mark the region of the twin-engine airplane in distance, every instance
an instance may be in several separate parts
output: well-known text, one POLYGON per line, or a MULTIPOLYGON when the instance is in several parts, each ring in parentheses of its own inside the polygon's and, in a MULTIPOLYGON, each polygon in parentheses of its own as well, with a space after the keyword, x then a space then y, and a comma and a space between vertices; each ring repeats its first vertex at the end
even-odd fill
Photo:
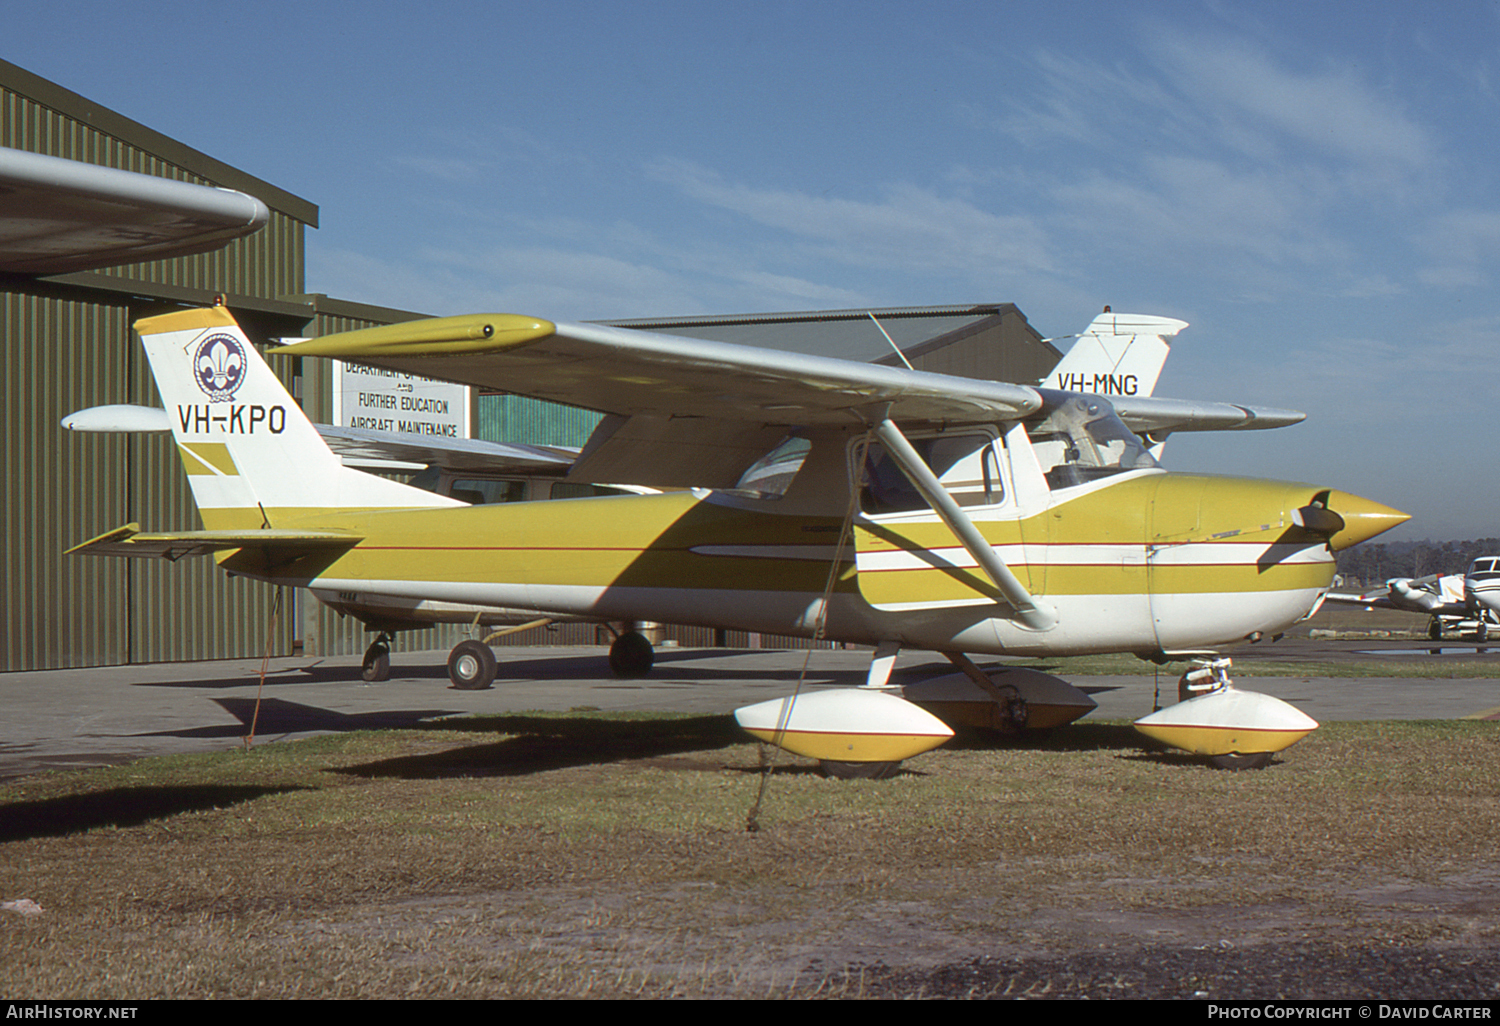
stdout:
MULTIPOLYGON (((153 535, 127 524, 70 551, 171 558, 212 552, 225 571, 326 594, 456 602, 604 621, 654 621, 824 638, 876 647, 863 699, 818 706, 815 718, 786 713, 760 734, 827 763, 887 764, 942 741, 889 707, 884 689, 900 647, 942 651, 983 689, 999 690, 967 654, 1045 656, 1124 651, 1150 657, 1207 650, 1284 631, 1320 604, 1335 572, 1332 553, 1406 521, 1406 514, 1326 486, 1166 473, 1141 443, 1177 431, 1255 429, 1297 423, 1302 414, 1218 403, 1072 392, 514 315, 484 314, 410 322, 305 341, 277 351, 342 359, 591 408, 607 414, 568 473, 568 481, 627 483, 682 491, 549 502, 472 505, 344 467, 269 369, 225 307, 174 312, 137 322, 205 530, 153 535)), ((1260 723, 1182 716, 1165 725, 1170 732, 1219 730, 1244 752, 1260 723)), ((493 651, 473 640, 456 647, 449 672, 488 682, 496 672, 493 651)), ((1170 743, 1214 754, 1185 735, 1170 743)))
POLYGON ((1479 641, 1487 640, 1492 628, 1500 630, 1500 556, 1482 556, 1473 560, 1464 574, 1429 575, 1417 578, 1392 578, 1382 587, 1359 594, 1329 593, 1328 601, 1373 608, 1388 608, 1429 615, 1428 637, 1432 640, 1442 640, 1447 633, 1469 634, 1479 641))

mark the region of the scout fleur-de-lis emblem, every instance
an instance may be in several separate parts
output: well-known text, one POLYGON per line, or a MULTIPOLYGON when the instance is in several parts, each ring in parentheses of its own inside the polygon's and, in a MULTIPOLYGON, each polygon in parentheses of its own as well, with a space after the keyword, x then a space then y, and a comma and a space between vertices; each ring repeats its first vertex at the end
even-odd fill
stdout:
POLYGON ((246 367, 245 354, 241 343, 231 335, 219 334, 208 337, 198 345, 194 361, 195 377, 200 388, 213 401, 227 401, 232 399, 243 380, 246 367))

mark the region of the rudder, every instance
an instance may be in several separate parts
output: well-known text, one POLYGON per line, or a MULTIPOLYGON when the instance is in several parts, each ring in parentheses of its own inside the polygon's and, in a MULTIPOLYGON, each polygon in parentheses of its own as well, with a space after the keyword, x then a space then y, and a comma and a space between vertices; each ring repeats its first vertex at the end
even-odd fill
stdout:
POLYGON ((1106 312, 1095 318, 1044 381, 1045 386, 1061 390, 1109 395, 1151 396, 1170 350, 1169 339, 1188 326, 1186 322, 1170 318, 1106 312))
POLYGON ((219 307, 184 310, 136 321, 204 526, 210 530, 282 525, 287 520, 337 509, 450 506, 463 503, 345 467, 253 346, 228 309, 219 307))

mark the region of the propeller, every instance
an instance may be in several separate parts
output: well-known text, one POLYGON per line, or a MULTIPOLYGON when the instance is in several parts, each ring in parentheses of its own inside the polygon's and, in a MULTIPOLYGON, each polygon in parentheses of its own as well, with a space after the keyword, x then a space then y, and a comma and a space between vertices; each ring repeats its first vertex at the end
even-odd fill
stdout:
POLYGON ((1294 524, 1311 533, 1330 539, 1346 527, 1345 518, 1327 507, 1330 495, 1330 491, 1324 491, 1317 494, 1309 504, 1294 511, 1291 518, 1294 524))

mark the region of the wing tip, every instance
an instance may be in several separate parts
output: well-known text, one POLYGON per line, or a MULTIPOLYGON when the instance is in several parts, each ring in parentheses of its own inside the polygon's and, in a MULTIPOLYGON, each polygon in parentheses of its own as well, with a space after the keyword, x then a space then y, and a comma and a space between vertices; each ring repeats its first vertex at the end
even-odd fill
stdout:
POLYGON ((268 352, 296 355, 333 357, 380 356, 440 356, 502 351, 523 346, 556 333, 554 322, 524 315, 491 313, 416 320, 339 333, 275 348, 268 352))

